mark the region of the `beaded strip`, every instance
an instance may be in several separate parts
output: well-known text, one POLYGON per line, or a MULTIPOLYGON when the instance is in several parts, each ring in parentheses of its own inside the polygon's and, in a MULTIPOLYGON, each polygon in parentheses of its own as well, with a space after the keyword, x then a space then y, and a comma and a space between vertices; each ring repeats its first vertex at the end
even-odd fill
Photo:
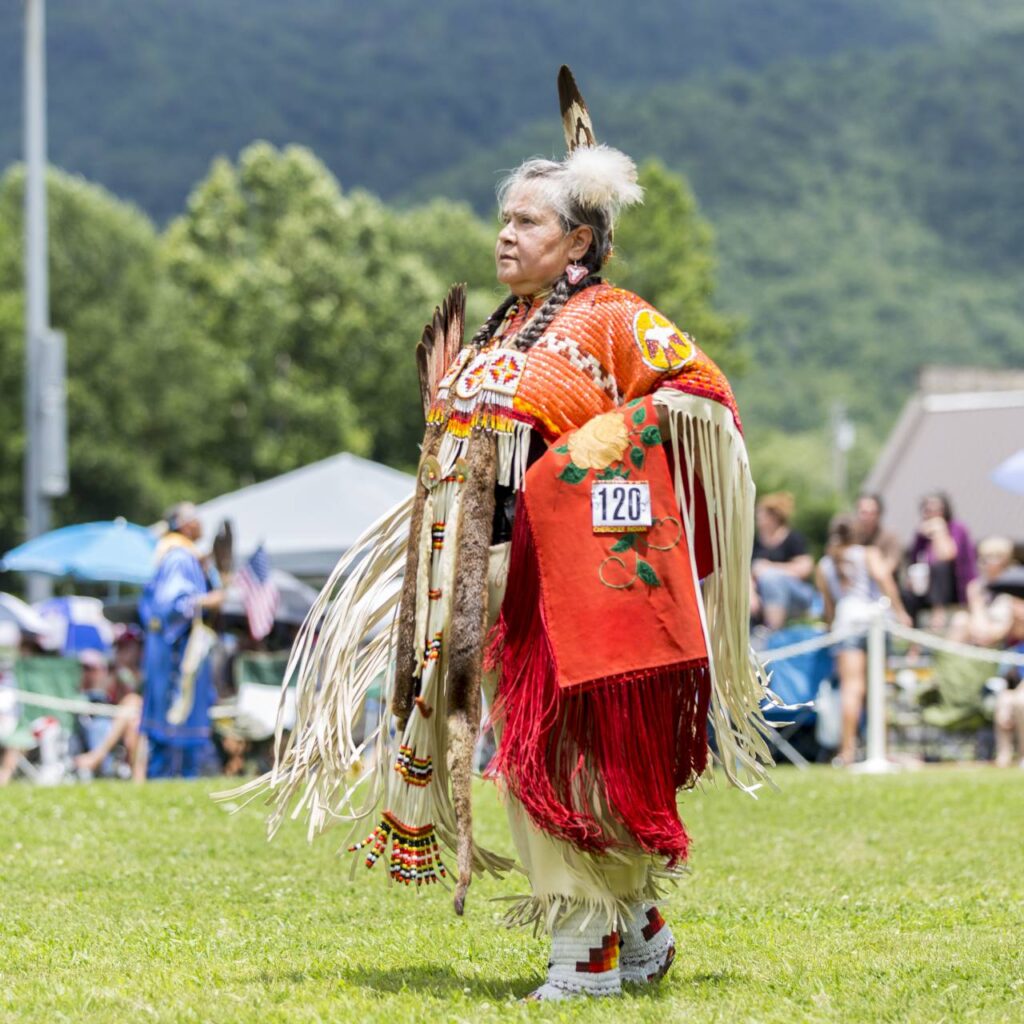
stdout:
POLYGON ((424 787, 430 783, 432 776, 432 757, 416 758, 414 749, 406 745, 400 746, 394 770, 399 773, 408 784, 420 787, 424 787))
POLYGON ((392 880, 409 885, 432 884, 447 876, 447 870, 442 861, 435 829, 432 823, 416 829, 406 826, 389 812, 384 812, 381 822, 365 840, 350 847, 348 852, 357 852, 370 846, 365 861, 366 867, 371 869, 384 852, 390 840, 389 873, 392 880))

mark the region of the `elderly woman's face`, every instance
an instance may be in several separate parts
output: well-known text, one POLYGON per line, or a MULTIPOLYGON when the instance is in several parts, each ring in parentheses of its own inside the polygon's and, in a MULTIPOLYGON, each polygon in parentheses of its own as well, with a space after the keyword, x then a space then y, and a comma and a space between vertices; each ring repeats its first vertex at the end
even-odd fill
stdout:
POLYGON ((592 237, 591 228, 579 227, 564 235, 557 213, 543 202, 538 189, 527 182, 511 190, 501 213, 503 225, 497 237, 495 253, 498 280, 509 287, 517 295, 533 295, 551 286, 564 272, 568 264, 585 256, 592 237))

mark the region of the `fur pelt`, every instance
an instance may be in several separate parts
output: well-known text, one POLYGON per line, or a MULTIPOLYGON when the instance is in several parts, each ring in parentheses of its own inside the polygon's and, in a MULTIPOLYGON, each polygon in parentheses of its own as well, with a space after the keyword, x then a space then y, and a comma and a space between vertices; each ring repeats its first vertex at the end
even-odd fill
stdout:
POLYGON ((453 901, 456 914, 463 915, 466 895, 472 879, 473 852, 471 785, 473 762, 480 717, 479 689, 469 711, 460 711, 449 716, 447 724, 448 734, 447 762, 453 790, 453 803, 457 822, 456 851, 458 876, 453 901))
POLYGON ((479 433, 471 438, 467 460, 469 467, 463 500, 448 649, 447 707, 449 736, 448 757, 457 827, 457 855, 459 874, 455 895, 455 913, 462 914, 466 892, 470 883, 473 851, 471 796, 472 761, 480 715, 480 692, 486 629, 487 579, 495 500, 496 444, 493 435, 479 433))

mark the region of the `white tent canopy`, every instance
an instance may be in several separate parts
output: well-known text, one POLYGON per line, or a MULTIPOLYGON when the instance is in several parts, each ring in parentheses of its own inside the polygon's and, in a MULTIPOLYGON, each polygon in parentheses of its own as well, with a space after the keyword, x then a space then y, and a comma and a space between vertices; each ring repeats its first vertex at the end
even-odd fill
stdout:
POLYGON ((234 531, 236 564, 241 564, 262 542, 274 567, 304 577, 326 577, 340 557, 369 525, 412 492, 415 477, 348 453, 343 453, 208 501, 197 508, 206 542, 210 542, 223 519, 230 519, 234 531))

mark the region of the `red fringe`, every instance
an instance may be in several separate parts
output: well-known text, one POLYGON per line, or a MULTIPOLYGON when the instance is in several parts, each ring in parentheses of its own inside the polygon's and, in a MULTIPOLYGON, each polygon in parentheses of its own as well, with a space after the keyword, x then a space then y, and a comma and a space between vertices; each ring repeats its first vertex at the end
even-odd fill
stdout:
MULTIPOLYGON (((501 666, 501 676, 493 718, 502 737, 488 773, 502 775, 510 792, 520 801, 536 826, 584 851, 601 852, 623 844, 621 832, 609 831, 602 825, 603 807, 641 849, 666 858, 670 867, 686 859, 690 840, 676 810, 676 791, 692 785, 708 765, 707 722, 710 682, 705 666, 675 666, 628 678, 608 679, 579 691, 566 691, 557 684, 557 668, 543 614, 537 557, 524 501, 519 502, 515 519, 507 590, 488 654, 489 663, 501 666)), ((594 628, 615 628, 609 622, 594 628)))

